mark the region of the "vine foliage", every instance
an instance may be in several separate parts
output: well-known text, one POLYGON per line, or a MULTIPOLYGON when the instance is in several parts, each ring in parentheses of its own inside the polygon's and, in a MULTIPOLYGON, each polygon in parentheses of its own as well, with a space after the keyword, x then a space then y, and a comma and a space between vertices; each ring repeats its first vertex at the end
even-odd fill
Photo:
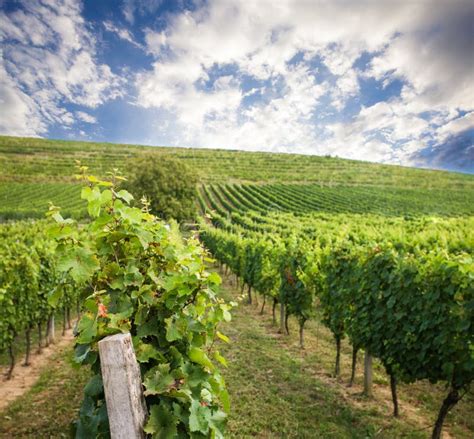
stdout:
POLYGON ((91 221, 82 228, 77 224, 63 218, 57 208, 52 208, 49 214, 54 221, 49 234, 56 239, 59 266, 83 286, 83 313, 77 327, 75 359, 78 363, 92 366, 93 375, 86 387, 79 418, 75 423, 75 433, 77 438, 108 437, 109 430, 100 370, 97 342, 108 335, 130 331, 141 370, 149 416, 144 432, 156 438, 180 438, 223 437, 229 405, 229 399, 224 380, 215 364, 226 366, 226 361, 216 348, 216 338, 228 343, 228 338, 218 330, 219 322, 231 320, 230 310, 233 304, 224 303, 217 295, 220 279, 218 274, 206 272, 205 262, 210 260, 195 238, 184 240, 175 224, 167 225, 149 213, 147 200, 142 199, 142 208, 131 207, 133 196, 118 186, 124 179, 115 170, 105 182, 87 174, 87 167, 81 167, 81 177, 86 183, 80 196, 86 200, 91 221))

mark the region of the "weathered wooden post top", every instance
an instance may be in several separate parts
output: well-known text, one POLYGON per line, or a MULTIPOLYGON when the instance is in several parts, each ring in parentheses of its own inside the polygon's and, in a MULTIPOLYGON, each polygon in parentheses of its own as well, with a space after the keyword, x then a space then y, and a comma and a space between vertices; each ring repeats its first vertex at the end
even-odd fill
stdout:
POLYGON ((131 336, 128 332, 127 334, 118 334, 106 337, 98 343, 102 375, 111 435, 111 439, 141 439, 145 437, 143 430, 147 415, 146 405, 143 393, 140 369, 134 351, 131 336))

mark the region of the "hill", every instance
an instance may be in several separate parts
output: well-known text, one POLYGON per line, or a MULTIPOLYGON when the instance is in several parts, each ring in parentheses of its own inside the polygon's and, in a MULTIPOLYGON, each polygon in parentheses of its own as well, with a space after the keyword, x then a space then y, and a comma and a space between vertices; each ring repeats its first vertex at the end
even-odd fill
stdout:
MULTIPOLYGON (((0 217, 7 218, 41 217, 49 201, 61 205, 66 213, 81 216, 82 207, 76 196, 79 190, 74 178, 76 161, 88 166, 92 172, 101 175, 113 168, 120 168, 126 175, 129 159, 145 154, 170 154, 186 162, 196 170, 203 185, 214 184, 234 184, 251 183, 255 185, 311 185, 318 196, 328 194, 328 210, 335 210, 330 198, 344 193, 346 205, 370 203, 374 196, 378 207, 390 204, 393 198, 398 204, 409 206, 416 202, 415 213, 452 215, 465 214, 474 214, 474 175, 380 164, 336 158, 291 154, 145 146, 9 137, 1 136, 0 141, 0 217), (426 201, 430 208, 422 207, 426 201)), ((404 209, 396 208, 398 214, 413 213, 411 207, 404 209)), ((326 210, 324 203, 319 210, 326 210)), ((289 192, 299 189, 294 187, 289 192)))

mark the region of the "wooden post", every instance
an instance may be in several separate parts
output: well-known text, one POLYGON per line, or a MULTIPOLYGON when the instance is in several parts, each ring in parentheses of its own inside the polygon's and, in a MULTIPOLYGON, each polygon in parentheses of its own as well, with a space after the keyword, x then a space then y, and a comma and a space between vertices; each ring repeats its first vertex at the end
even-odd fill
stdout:
POLYGON ((285 332, 285 307, 283 301, 281 301, 280 306, 280 328, 279 332, 282 334, 286 333, 285 332))
POLYGON ((98 343, 102 374, 111 434, 111 439, 141 439, 145 437, 143 430, 147 415, 146 406, 143 393, 140 371, 135 355, 130 334, 118 334, 104 338, 98 343))
POLYGON ((53 313, 48 321, 48 343, 50 344, 54 344, 55 342, 55 326, 54 315, 53 313))
POLYGON ((371 397, 372 395, 372 357, 366 348, 365 352, 364 363, 364 394, 367 396, 371 397))

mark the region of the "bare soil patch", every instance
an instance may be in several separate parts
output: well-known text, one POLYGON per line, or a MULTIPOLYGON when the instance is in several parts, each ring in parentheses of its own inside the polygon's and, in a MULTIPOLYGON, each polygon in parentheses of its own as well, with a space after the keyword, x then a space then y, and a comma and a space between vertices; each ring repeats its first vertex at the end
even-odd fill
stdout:
POLYGON ((65 335, 56 341, 56 343, 42 349, 42 353, 38 354, 33 350, 31 357, 31 365, 26 367, 22 366, 22 360, 17 362, 11 379, 7 381, 4 377, 8 367, 4 366, 0 367, 0 393, 2 397, 0 400, 0 412, 4 409, 13 401, 22 395, 32 387, 38 379, 43 370, 50 362, 52 357, 55 353, 71 346, 74 338, 72 329, 66 331, 65 335))

